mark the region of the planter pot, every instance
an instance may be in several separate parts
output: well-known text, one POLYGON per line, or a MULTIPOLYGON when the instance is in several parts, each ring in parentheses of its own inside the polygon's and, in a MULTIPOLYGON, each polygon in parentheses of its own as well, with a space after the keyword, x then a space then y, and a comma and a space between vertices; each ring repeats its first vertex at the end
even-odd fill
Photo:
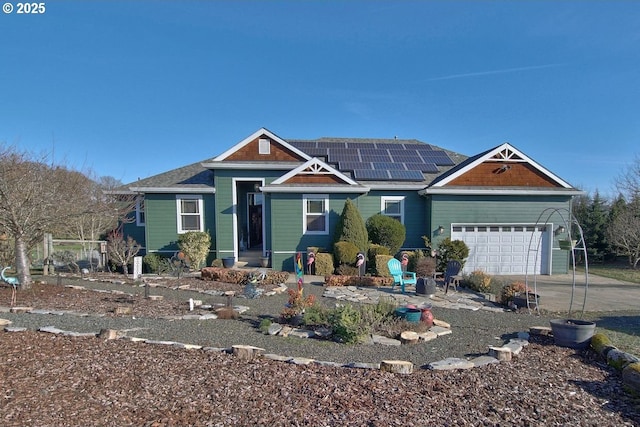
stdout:
POLYGON ((269 266, 269 257, 260 257, 260 261, 261 267, 266 268, 269 266))
POLYGON ((537 308, 539 304, 540 296, 536 294, 530 293, 528 295, 528 307, 527 304, 527 294, 516 295, 513 299, 513 303, 519 308, 537 308))
POLYGON ((421 310, 416 308, 412 308, 400 307, 395 310, 395 314, 408 322, 412 322, 415 323, 420 322, 422 314, 421 310))
POLYGON ((224 257, 226 258, 222 258, 222 260, 224 268, 232 268, 235 264, 235 257, 224 257))
POLYGON ((436 283, 433 278, 429 277, 430 278, 418 278, 416 285, 416 294, 425 295, 431 297, 435 295, 436 291, 436 283))
POLYGON ((550 324, 554 339, 556 345, 566 347, 577 349, 583 349, 589 346, 591 339, 594 334, 596 325, 595 322, 571 319, 551 319, 550 324))
POLYGON ((567 250, 572 250, 575 246, 577 243, 577 241, 575 240, 568 240, 564 239, 558 241, 560 249, 567 250))

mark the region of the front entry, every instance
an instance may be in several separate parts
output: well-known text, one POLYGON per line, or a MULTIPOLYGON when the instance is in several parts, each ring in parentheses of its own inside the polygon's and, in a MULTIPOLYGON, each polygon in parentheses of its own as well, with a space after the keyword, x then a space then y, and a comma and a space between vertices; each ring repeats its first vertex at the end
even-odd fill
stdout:
POLYGON ((262 205, 263 197, 262 193, 248 193, 247 196, 248 230, 246 230, 248 238, 247 245, 247 249, 257 249, 261 247, 263 243, 263 228, 262 217, 263 219, 262 205))

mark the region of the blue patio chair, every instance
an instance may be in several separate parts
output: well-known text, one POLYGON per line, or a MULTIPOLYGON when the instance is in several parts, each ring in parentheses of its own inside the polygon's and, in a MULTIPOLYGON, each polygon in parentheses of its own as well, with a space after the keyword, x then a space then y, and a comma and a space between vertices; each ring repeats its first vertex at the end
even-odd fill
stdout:
POLYGON ((461 263, 455 259, 448 261, 444 277, 445 294, 447 294, 450 285, 452 285, 457 292, 457 286, 459 283, 459 279, 458 275, 461 269, 461 263))
POLYGON ((392 287, 392 290, 396 285, 400 285, 402 294, 406 293, 405 292, 405 285, 416 285, 417 281, 416 274, 415 272, 402 271, 402 266, 400 261, 394 258, 393 258, 388 261, 388 268, 394 280, 392 287))

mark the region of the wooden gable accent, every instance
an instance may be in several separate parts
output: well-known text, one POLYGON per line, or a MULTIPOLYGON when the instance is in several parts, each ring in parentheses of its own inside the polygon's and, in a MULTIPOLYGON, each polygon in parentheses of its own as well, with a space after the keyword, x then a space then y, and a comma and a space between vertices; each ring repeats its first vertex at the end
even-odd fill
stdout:
POLYGON ((316 162, 311 163, 305 168, 301 170, 295 175, 286 180, 284 183, 289 184, 347 184, 344 180, 337 176, 332 172, 324 167, 323 165, 316 162))
POLYGON ((296 162, 305 161, 307 160, 265 135, 263 135, 254 139, 240 148, 236 151, 225 158, 223 161, 239 162, 248 161, 263 161, 286 162, 296 162), (260 141, 263 140, 263 144, 268 144, 268 153, 261 154, 260 149, 260 141))
POLYGON ((482 163, 465 173, 449 182, 447 185, 454 186, 467 186, 522 187, 560 187, 560 185, 549 177, 528 163, 515 161, 510 162, 504 161, 488 161, 482 163))

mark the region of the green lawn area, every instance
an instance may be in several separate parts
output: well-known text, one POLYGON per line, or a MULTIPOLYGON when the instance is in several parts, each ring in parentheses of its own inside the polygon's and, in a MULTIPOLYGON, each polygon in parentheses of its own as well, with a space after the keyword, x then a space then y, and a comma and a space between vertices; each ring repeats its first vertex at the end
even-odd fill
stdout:
MULTIPOLYGON (((615 316, 609 316, 605 315, 603 320, 602 313, 590 313, 585 315, 585 318, 591 318, 596 321, 597 332, 601 332, 607 335, 611 341, 618 349, 640 357, 640 306, 637 313, 615 313, 615 316)), ((638 283, 640 287, 640 269, 632 269, 624 259, 615 263, 607 264, 595 264, 589 265, 589 271, 590 275, 594 275, 611 278, 628 282, 638 283)), ((585 271, 582 267, 581 272, 585 271)))

